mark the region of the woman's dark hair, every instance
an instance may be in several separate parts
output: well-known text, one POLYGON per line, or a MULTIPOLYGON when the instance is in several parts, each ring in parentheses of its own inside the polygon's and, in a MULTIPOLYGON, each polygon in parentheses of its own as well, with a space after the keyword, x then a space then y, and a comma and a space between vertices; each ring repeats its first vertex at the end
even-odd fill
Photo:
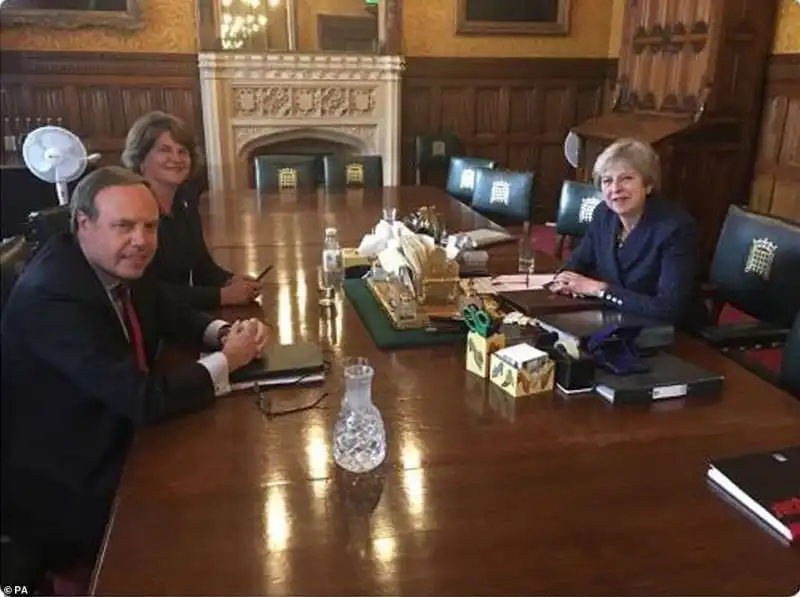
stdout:
POLYGON ((201 159, 195 139, 184 122, 176 116, 160 111, 153 111, 142 116, 133 124, 128 132, 124 149, 121 158, 123 165, 141 175, 141 166, 146 157, 152 149, 156 141, 164 132, 168 132, 175 142, 186 148, 190 155, 191 164, 188 178, 193 178, 201 166, 201 159))

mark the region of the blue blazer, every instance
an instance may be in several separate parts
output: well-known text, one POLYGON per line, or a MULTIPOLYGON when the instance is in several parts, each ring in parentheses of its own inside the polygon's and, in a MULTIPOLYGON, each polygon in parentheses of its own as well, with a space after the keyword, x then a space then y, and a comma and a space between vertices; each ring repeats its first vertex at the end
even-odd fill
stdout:
POLYGON ((672 323, 685 328, 695 329, 707 323, 707 314, 697 285, 698 233, 696 222, 681 206, 657 196, 650 196, 646 201, 644 213, 638 223, 619 249, 616 241, 621 225, 620 218, 603 203, 597 207, 586 234, 562 269, 574 271, 605 282, 610 285, 602 298, 618 310, 672 323))

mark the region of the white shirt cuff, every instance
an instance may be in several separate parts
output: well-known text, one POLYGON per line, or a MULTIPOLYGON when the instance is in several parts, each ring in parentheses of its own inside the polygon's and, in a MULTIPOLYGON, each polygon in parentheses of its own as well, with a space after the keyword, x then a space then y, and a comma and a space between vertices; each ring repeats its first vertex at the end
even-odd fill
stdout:
POLYGON ((217 319, 211 322, 204 331, 203 340, 204 345, 213 348, 220 348, 219 334, 222 327, 230 325, 227 321, 217 319))
POLYGON ((231 388, 229 378, 229 365, 226 357, 223 353, 218 351, 200 358, 197 362, 208 370, 213 382, 216 396, 224 395, 230 392, 231 388))

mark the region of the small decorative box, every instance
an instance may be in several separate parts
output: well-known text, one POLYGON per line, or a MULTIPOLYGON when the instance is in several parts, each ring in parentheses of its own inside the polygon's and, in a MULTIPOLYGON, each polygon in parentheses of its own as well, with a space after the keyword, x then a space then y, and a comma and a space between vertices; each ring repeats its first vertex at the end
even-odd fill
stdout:
POLYGON ((489 378, 489 368, 491 355, 495 352, 505 347, 506 343, 505 336, 499 333, 494 334, 488 337, 485 337, 475 332, 469 332, 467 337, 466 354, 466 369, 474 374, 484 378, 489 378))
POLYGON ((370 266, 370 259, 361 255, 360 254, 357 248, 342 248, 343 260, 343 265, 345 269, 352 267, 365 266, 370 266))
POLYGON ((492 354, 490 360, 490 378, 492 382, 509 395, 516 398, 553 390, 555 364, 548 354, 528 344, 523 343, 501 349, 492 354))

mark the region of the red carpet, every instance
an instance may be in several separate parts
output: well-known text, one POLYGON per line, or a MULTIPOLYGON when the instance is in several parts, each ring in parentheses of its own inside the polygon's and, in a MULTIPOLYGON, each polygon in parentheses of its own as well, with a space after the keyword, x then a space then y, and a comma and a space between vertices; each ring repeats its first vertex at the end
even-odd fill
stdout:
MULTIPOLYGON (((533 246, 537 250, 551 254, 555 253, 555 242, 556 236, 554 227, 541 225, 533 227, 533 246)), ((773 348, 769 349, 748 351, 745 356, 753 359, 776 374, 780 369, 783 349, 773 348)), ((728 324, 753 320, 753 318, 727 305, 723 310, 720 319, 720 324, 728 324)), ((569 250, 565 247, 564 254, 565 259, 569 254, 569 250)))

